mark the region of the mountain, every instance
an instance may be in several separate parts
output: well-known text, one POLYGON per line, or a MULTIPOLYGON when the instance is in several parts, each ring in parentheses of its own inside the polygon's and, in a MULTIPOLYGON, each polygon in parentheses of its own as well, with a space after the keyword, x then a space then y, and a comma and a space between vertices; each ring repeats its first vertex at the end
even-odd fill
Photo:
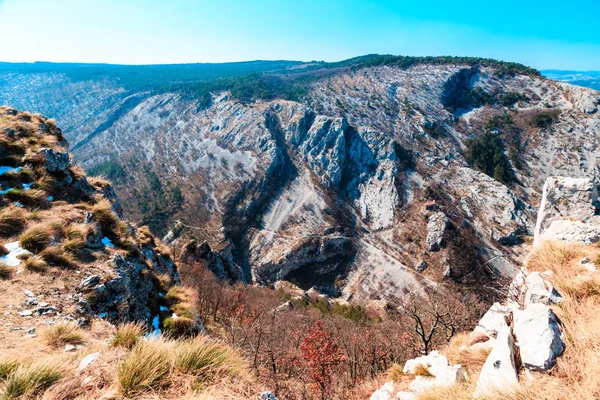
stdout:
POLYGON ((600 121, 598 92, 543 78, 538 71, 516 64, 483 59, 442 57, 416 58, 372 55, 335 63, 254 62, 241 64, 137 67, 120 66, 41 64, 0 66, 0 102, 54 116, 63 127, 75 158, 90 174, 110 177, 129 217, 161 235, 174 228, 166 239, 206 241, 216 270, 225 278, 269 284, 286 279, 306 290, 316 285, 320 291, 358 303, 380 299, 391 300, 439 281, 450 280, 485 297, 494 297, 488 286, 500 276, 513 276, 534 227, 534 210, 540 200, 540 189, 546 177, 553 175, 598 177, 600 121))
POLYGON ((600 91, 600 71, 577 71, 555 70, 544 70, 540 72, 547 78, 563 82, 567 82, 579 86, 591 88, 600 91))

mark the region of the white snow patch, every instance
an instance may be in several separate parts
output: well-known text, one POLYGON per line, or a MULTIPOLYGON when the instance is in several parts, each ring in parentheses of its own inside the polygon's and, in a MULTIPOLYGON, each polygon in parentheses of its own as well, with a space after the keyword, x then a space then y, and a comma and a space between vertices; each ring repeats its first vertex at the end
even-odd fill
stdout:
POLYGON ((30 182, 32 183, 22 183, 23 189, 27 191, 28 190, 30 190, 31 186, 34 185, 35 182, 30 182))
POLYGON ((5 245, 5 247, 10 253, 1 257, 0 258, 0 262, 8 266, 16 266, 20 265, 21 261, 18 257, 20 255, 27 254, 31 255, 32 253, 20 247, 18 242, 12 242, 5 245))

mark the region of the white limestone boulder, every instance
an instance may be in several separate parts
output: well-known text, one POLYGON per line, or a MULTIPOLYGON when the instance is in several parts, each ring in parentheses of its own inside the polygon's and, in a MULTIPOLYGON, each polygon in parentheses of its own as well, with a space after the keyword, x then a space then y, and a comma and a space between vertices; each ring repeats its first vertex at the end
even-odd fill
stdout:
POLYGON ((540 303, 534 303, 529 305, 523 310, 515 310, 513 314, 514 318, 514 332, 520 348, 521 361, 526 368, 534 370, 548 370, 554 366, 557 358, 561 355, 565 347, 557 318, 553 311, 547 305, 540 303))
POLYGON ((502 305, 499 303, 494 303, 478 323, 473 333, 482 333, 492 338, 496 337, 503 326, 507 325, 507 318, 510 318, 511 312, 511 307, 502 305))
POLYGON ((535 303, 542 303, 548 305, 555 304, 559 304, 563 302, 563 299, 550 282, 546 281, 539 272, 533 272, 527 276, 525 284, 526 288, 525 301, 525 306, 535 303))
POLYGON ((498 333, 495 345, 488 357, 480 373, 476 388, 474 395, 475 398, 485 397, 487 395, 501 393, 507 391, 513 390, 519 385, 516 365, 514 339, 510 327, 505 324, 498 333))
POLYGON ((417 394, 433 388, 449 386, 453 385, 466 379, 465 372, 461 365, 450 366, 446 357, 440 354, 436 351, 432 351, 429 355, 406 361, 403 371, 406 374, 414 374, 421 373, 420 369, 427 371, 428 375, 417 375, 413 381, 409 386, 410 391, 417 394))
POLYGON ((376 391, 371 395, 370 400, 392 400, 394 397, 394 387, 393 382, 386 382, 381 388, 376 391))

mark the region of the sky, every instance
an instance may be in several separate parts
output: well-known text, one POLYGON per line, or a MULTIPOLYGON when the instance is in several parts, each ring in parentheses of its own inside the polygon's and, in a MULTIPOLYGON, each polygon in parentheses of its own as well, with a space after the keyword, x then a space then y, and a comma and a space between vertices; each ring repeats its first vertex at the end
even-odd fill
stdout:
POLYGON ((481 0, 477 1, 445 0, 382 0, 378 1, 356 0, 51 0, 0 0, 0 30, 3 38, 0 50, 0 61, 20 62, 43 61, 66 62, 94 62, 128 64, 158 64, 286 59, 308 61, 314 60, 335 61, 370 53, 408 55, 445 55, 478 56, 518 62, 541 69, 600 70, 600 0, 545 1, 535 0, 481 0))

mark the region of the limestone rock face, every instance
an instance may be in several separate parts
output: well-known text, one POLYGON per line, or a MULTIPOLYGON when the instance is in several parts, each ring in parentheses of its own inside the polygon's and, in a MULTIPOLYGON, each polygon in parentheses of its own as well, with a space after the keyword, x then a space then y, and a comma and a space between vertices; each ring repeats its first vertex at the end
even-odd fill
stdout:
POLYGON ((180 257, 180 261, 184 263, 191 263, 198 262, 203 264, 219 278, 233 280, 245 281, 242 269, 225 253, 213 251, 207 242, 199 243, 195 240, 191 240, 183 247, 183 251, 180 257))
POLYGON ((448 219, 444 213, 440 212, 436 212, 429 217, 427 227, 427 233, 426 242, 430 251, 435 251, 439 250, 441 245, 443 241, 443 236, 448 224, 448 219))
POLYGON ((514 339, 510 327, 505 324, 499 331, 494 347, 488 357, 480 373, 474 396, 475 398, 482 397, 491 392, 504 391, 512 389, 519 385, 515 358, 514 339))
POLYGON ((460 197, 460 206, 468 216, 472 218, 474 226, 485 235, 486 239, 509 245, 517 242, 519 236, 528 232, 533 222, 533 209, 521 201, 509 188, 488 176, 472 169, 462 167, 446 177, 447 183, 460 197))
POLYGON ((595 220, 596 208, 598 200, 597 188, 591 179, 583 178, 549 177, 546 181, 543 188, 543 195, 539 210, 534 236, 534 245, 539 245, 542 241, 552 239, 589 242, 597 241, 600 236, 600 222, 595 220))
POLYGON ((557 318, 553 311, 546 305, 541 303, 530 304, 523 310, 514 310, 514 332, 520 347, 520 354, 523 365, 527 368, 535 370, 547 370, 553 367, 557 359, 562 353, 565 347, 559 327, 557 318))

